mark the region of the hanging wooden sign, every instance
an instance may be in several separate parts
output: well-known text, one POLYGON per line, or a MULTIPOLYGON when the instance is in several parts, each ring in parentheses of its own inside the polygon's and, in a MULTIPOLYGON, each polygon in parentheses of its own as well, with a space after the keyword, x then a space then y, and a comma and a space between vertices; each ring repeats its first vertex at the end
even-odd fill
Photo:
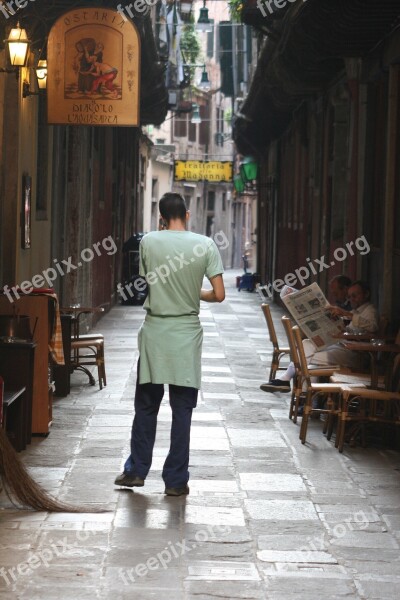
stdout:
POLYGON ((140 37, 134 24, 114 10, 97 7, 72 10, 66 13, 56 21, 49 34, 47 55, 48 67, 47 89, 48 109, 48 122, 54 124, 113 126, 139 126, 140 76, 140 37))

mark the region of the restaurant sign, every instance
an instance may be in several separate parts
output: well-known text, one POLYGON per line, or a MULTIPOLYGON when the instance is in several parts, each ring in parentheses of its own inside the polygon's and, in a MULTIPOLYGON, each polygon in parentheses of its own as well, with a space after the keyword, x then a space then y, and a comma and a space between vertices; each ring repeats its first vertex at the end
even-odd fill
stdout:
POLYGON ((174 163, 174 181, 205 181, 217 183, 220 182, 233 182, 233 165, 231 161, 225 161, 221 162, 217 161, 205 161, 189 160, 185 161, 177 160, 174 163))
POLYGON ((140 40, 135 24, 124 18, 115 10, 92 7, 73 10, 66 13, 56 21, 49 34, 47 55, 48 67, 47 89, 48 105, 48 122, 57 124, 114 126, 139 126, 140 40))

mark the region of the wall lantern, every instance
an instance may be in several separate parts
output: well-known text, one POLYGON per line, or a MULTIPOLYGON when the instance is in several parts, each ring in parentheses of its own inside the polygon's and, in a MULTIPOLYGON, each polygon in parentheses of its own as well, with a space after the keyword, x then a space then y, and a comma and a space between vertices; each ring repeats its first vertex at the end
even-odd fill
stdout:
POLYGON ((193 103, 192 106, 192 114, 191 121, 189 121, 193 124, 199 124, 202 122, 200 114, 199 106, 197 103, 193 103))
POLYGON ((37 61, 37 66, 33 69, 31 69, 31 74, 34 70, 36 77, 38 91, 31 91, 31 86, 30 82, 26 81, 23 82, 23 92, 22 94, 24 98, 34 95, 39 95, 41 90, 45 90, 47 85, 47 60, 43 59, 37 61))
POLYGON ((39 89, 46 89, 47 83, 47 60, 43 59, 39 60, 36 68, 36 73, 38 84, 39 89))
POLYGON ((247 156, 249 157, 244 157, 243 161, 241 161, 239 169, 241 177, 244 183, 252 183, 257 180, 258 172, 258 164, 253 157, 247 156))
MULTIPOLYGON (((0 72, 12 73, 16 73, 17 79, 19 76, 19 71, 21 68, 26 66, 29 53, 30 42, 25 29, 21 28, 19 22, 17 26, 11 29, 9 36, 5 41, 5 44, 8 49, 9 59, 12 68, 1 68, 0 72)), ((47 61, 43 60, 40 60, 35 70, 38 81, 39 88, 43 89, 46 87, 47 77, 47 61)), ((30 92, 30 84, 25 80, 22 85, 22 96, 25 98, 31 95, 38 95, 38 92, 30 92)))
POLYGON ((203 6, 200 10, 200 14, 196 26, 197 31, 210 32, 212 31, 212 24, 209 19, 208 14, 208 10, 206 7, 206 0, 203 0, 203 6))
POLYGON ((30 43, 27 36, 25 29, 22 29, 18 23, 16 28, 11 29, 8 39, 4 41, 8 47, 9 52, 10 62, 13 67, 21 67, 25 66, 28 54, 29 45, 30 43))

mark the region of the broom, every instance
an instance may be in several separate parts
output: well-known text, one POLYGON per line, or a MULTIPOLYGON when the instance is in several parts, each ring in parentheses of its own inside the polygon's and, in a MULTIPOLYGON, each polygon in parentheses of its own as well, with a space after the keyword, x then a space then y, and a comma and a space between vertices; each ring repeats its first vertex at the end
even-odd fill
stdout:
POLYGON ((60 512, 83 513, 92 513, 105 512, 108 510, 96 507, 79 507, 70 505, 59 501, 49 495, 41 486, 36 483, 26 469, 10 442, 3 428, 0 427, 0 476, 5 492, 12 503, 16 506, 15 499, 24 507, 30 507, 37 511, 60 512))

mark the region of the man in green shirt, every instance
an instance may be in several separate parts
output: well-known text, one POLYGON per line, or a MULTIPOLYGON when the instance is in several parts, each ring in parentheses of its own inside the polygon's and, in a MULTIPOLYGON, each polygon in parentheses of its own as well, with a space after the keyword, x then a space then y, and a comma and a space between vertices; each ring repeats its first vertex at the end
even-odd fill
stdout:
POLYGON ((222 262, 217 246, 211 238, 187 231, 186 227, 189 216, 184 199, 176 192, 163 195, 159 203, 160 213, 166 229, 144 235, 140 245, 140 274, 145 277, 148 285, 148 295, 144 305, 146 316, 138 335, 139 359, 135 398, 135 417, 133 422, 131 438, 131 453, 125 464, 123 473, 116 478, 115 484, 128 487, 142 486, 151 466, 159 407, 164 393, 164 384, 168 384, 172 418, 170 449, 164 465, 162 474, 166 495, 179 496, 189 493, 188 480, 189 446, 192 411, 196 404, 201 381, 201 353, 203 333, 199 318, 200 300, 211 302, 222 302, 225 297, 222 262), (204 275, 209 279, 212 289, 202 289, 204 275))

